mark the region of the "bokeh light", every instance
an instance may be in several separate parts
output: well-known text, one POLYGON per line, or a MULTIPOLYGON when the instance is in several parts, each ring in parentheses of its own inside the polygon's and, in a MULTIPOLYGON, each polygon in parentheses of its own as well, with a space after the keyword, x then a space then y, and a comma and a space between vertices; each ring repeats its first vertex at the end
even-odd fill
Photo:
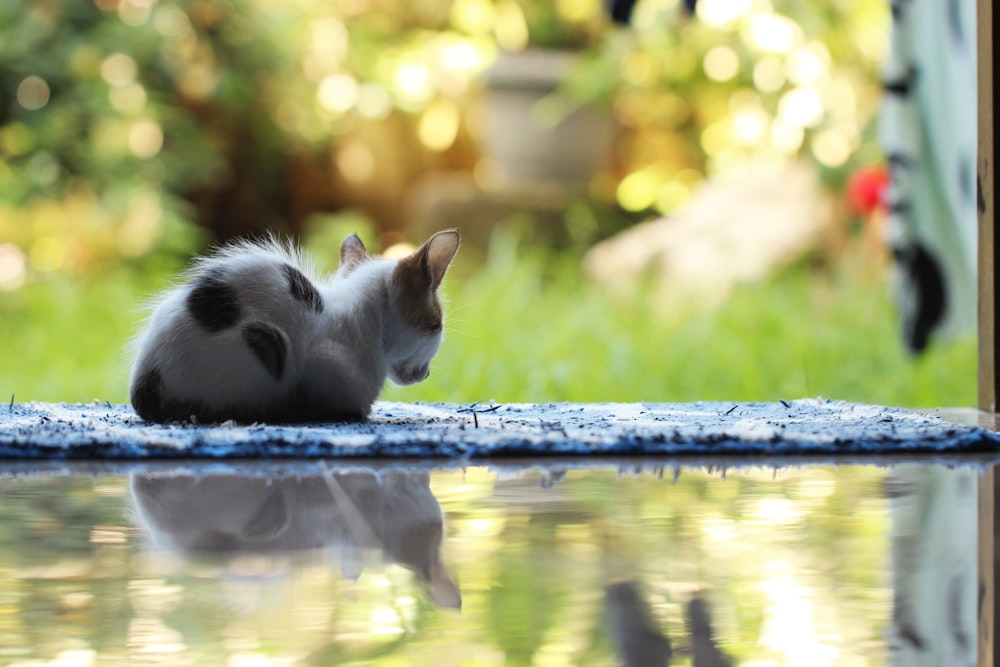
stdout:
POLYGON ((0 248, 0 291, 12 291, 22 287, 26 280, 27 259, 24 253, 18 246, 11 243, 1 243, 0 248))
POLYGON ((811 150, 816 159, 825 166, 832 168, 840 167, 847 162, 852 152, 852 147, 846 136, 835 129, 824 129, 814 136, 811 143, 811 150))
POLYGON ((624 178, 618 186, 617 195, 618 202, 626 211, 641 211, 653 206, 658 197, 662 178, 654 169, 647 168, 633 172, 624 178))
POLYGON ((703 60, 703 65, 705 72, 709 79, 719 82, 724 82, 733 78, 738 74, 740 66, 740 59, 735 50, 725 45, 721 45, 708 50, 703 60))
POLYGON ((772 148, 779 152, 787 156, 791 156, 799 151, 804 141, 805 133, 802 126, 789 124, 779 118, 773 121, 770 130, 770 140, 772 148))
POLYGON ((189 36, 192 32, 192 26, 187 14, 178 6, 171 4, 166 4, 158 7, 154 19, 154 24, 157 31, 165 37, 172 40, 179 40, 189 36))
POLYGON ((45 80, 34 74, 23 79, 17 87, 16 96, 18 103, 24 108, 30 111, 35 111, 43 108, 48 104, 50 96, 50 90, 48 85, 45 80))
POLYGON ((746 15, 752 7, 752 0, 702 0, 695 5, 698 17, 707 24, 715 28, 724 28, 732 25, 740 18, 746 15))
POLYGON ((132 125, 128 138, 128 146, 133 155, 143 159, 150 158, 159 153, 163 144, 163 131, 158 123, 149 119, 142 119, 132 125))
POLYGON ((745 107, 733 115, 733 136, 738 143, 745 146, 754 146, 760 144, 767 136, 769 117, 762 109, 758 108, 745 107))
POLYGON ((102 61, 100 70, 102 78, 109 84, 115 86, 125 86, 131 84, 135 79, 137 74, 138 68, 134 59, 127 55, 122 53, 115 53, 108 56, 102 61))
POLYGON ((823 45, 815 42, 810 42, 807 46, 796 49, 787 57, 787 74, 790 82, 797 85, 804 85, 811 84, 825 74, 830 61, 830 54, 823 45))
POLYGON ((454 142, 458 132, 460 120, 459 109, 452 101, 440 99, 432 103, 421 116, 418 127, 418 136, 421 142, 430 150, 438 152, 449 148, 454 142))
POLYGON ((370 119, 384 119, 392 112, 392 98, 384 87, 376 83, 364 83, 359 86, 356 104, 356 109, 361 116, 370 119))
POLYGON ((457 72, 470 73, 475 73, 484 68, 486 64, 483 52, 472 41, 460 40, 449 44, 441 50, 440 55, 441 63, 446 69, 457 72))
POLYGON ((359 86, 357 81, 351 76, 347 74, 336 74, 325 77, 320 83, 317 92, 317 98, 322 108, 332 113, 344 113, 353 108, 357 103, 359 95, 359 86))
POLYGON ((815 127, 822 119, 824 112, 824 105, 818 90, 812 86, 804 86, 789 90, 782 97, 779 103, 778 112, 781 119, 789 125, 801 127, 815 127))
POLYGON ((427 66, 419 62, 409 61, 400 63, 396 71, 394 83, 396 92, 400 102, 404 107, 414 107, 419 106, 431 99, 434 93, 431 83, 431 75, 427 66))
POLYGON ((139 27, 143 25, 149 20, 153 3, 148 0, 121 0, 118 5, 117 10, 120 20, 128 26, 139 27))
POLYGON ((785 65, 779 58, 772 56, 766 56, 759 59, 754 66, 753 71, 753 82, 756 88, 762 92, 767 93, 772 93, 778 91, 785 85, 787 77, 785 65))
POLYGON ((775 13, 759 13, 751 16, 748 23, 749 31, 749 43, 761 51, 766 53, 783 54, 788 53, 794 47, 801 37, 802 30, 797 24, 786 17, 775 13))
POLYGON ((145 108, 147 101, 147 96, 145 88, 140 84, 135 81, 126 85, 112 87, 108 94, 109 101, 115 109, 124 114, 136 114, 141 112, 145 108))
POLYGON ((333 17, 324 17, 312 23, 312 52, 322 58, 326 66, 333 67, 340 66, 344 58, 349 54, 349 33, 343 22, 333 17))
POLYGON ((357 184, 363 184, 367 182, 374 176, 376 167, 375 157, 371 149, 360 140, 353 140, 346 143, 336 152, 336 164, 343 177, 349 182, 357 184))
POLYGON ((450 15, 451 22, 458 30, 470 34, 487 34, 491 33, 496 22, 496 6, 488 0, 455 0, 451 6, 450 15))

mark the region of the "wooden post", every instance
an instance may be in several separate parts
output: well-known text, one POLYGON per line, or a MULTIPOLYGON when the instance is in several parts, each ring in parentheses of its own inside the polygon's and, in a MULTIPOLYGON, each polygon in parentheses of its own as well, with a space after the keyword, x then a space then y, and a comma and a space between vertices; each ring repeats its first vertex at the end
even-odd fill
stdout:
POLYGON ((978 381, 979 409, 993 413, 998 412, 998 403, 1000 375, 997 365, 999 359, 996 320, 998 297, 996 270, 998 252, 994 213, 994 195, 996 188, 994 117, 996 108, 993 92, 995 80, 993 38, 995 16, 993 9, 993 0, 977 0, 978 92, 978 147, 977 170, 979 315, 979 358, 978 381))
MULTIPOLYGON (((997 414, 1000 378, 997 329, 998 293, 996 278, 998 250, 995 222, 995 207, 996 177, 994 119, 996 110, 994 95, 995 77, 993 39, 996 17, 992 0, 976 0, 978 64, 978 146, 977 169, 979 333, 978 403, 979 409, 997 414)), ((996 585, 998 579, 997 538, 998 501, 1000 497, 1000 468, 994 467, 980 476, 978 487, 978 584, 978 667, 1000 667, 1000 643, 997 639, 998 623, 996 585)))
POLYGON ((996 637, 998 622, 996 603, 996 593, 997 569, 996 550, 997 486, 1000 481, 1000 472, 994 467, 978 477, 978 559, 979 565, 977 607, 978 642, 977 649, 977 667, 997 667, 1000 663, 997 659, 997 651, 1000 646, 996 637))

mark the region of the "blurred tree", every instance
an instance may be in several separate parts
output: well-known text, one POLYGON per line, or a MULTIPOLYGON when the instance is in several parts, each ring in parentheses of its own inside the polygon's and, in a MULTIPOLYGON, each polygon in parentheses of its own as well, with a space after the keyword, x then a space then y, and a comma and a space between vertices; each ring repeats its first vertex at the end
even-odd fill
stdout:
MULTIPOLYGON (((263 0, 98 0, 94 2, 13 0, 0 8, 0 234, 27 248, 51 227, 50 215, 29 213, 40 202, 83 201, 100 226, 125 230, 124 255, 145 253, 159 237, 161 217, 199 222, 218 239, 275 228, 299 231, 310 213, 378 199, 363 194, 367 187, 397 204, 399 195, 386 191, 386 178, 398 190, 423 163, 420 152, 440 152, 454 143, 458 116, 455 105, 434 105, 435 99, 460 96, 483 59, 477 47, 447 31, 447 3, 373 3, 362 8, 305 0, 293 4, 263 0), (136 201, 145 202, 146 224, 128 222, 136 201), (19 231, 15 217, 32 224, 19 231), (419 115, 431 106, 432 118, 419 115)), ((65 235, 80 235, 86 225, 76 219, 65 235)), ((375 208, 390 225, 401 221, 375 208)))
POLYGON ((479 76, 501 50, 554 46, 579 48, 586 55, 562 91, 574 104, 608 104, 624 129, 613 172, 601 175, 589 195, 631 213, 669 213, 684 202, 705 175, 752 156, 811 156, 839 182, 850 163, 874 161, 867 127, 878 91, 874 68, 884 50, 887 10, 879 0, 847 0, 818 8, 798 3, 699 1, 694 19, 679 0, 647 0, 636 5, 629 28, 610 30, 602 3, 591 0, 462 0, 325 2, 318 0, 9 0, 0 7, 0 237, 23 249, 31 270, 72 270, 119 257, 142 257, 163 243, 186 250, 193 248, 188 222, 196 221, 218 238, 273 228, 301 231, 314 212, 357 207, 369 212, 380 231, 402 232, 407 224, 406 196, 413 182, 430 169, 472 170, 477 160, 475 98, 479 76))
POLYGON ((196 0, 184 4, 104 1, 95 4, 58 0, 41 3, 13 0, 0 9, 0 127, 3 162, 0 171, 0 198, 20 207, 37 197, 61 199, 80 192, 93 194, 117 219, 137 196, 147 196, 187 217, 186 201, 195 204, 195 218, 221 238, 266 227, 279 219, 284 205, 281 167, 290 150, 267 110, 268 76, 278 77, 289 52, 276 46, 285 35, 263 16, 233 4, 196 0))

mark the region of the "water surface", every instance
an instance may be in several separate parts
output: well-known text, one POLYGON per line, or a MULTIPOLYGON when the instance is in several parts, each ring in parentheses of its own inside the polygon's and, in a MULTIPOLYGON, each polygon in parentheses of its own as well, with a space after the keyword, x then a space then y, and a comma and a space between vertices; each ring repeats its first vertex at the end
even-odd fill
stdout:
POLYGON ((933 466, 822 466, 730 469, 657 467, 420 469, 401 466, 361 468, 318 462, 287 467, 147 466, 128 474, 2 473, 0 488, 0 664, 25 665, 464 665, 642 665, 849 666, 901 664, 915 636, 925 652, 938 644, 953 657, 963 636, 975 646, 976 469, 933 466), (941 639, 926 611, 936 604, 948 618, 941 639))

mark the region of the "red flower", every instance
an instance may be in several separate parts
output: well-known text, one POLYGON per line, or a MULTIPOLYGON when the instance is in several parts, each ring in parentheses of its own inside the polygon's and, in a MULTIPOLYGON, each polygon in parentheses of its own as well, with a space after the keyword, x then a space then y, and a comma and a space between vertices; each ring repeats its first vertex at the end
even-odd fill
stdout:
POLYGON ((888 170, 885 165, 876 165, 857 169, 849 178, 846 185, 846 196, 850 210, 856 215, 867 217, 877 211, 886 213, 886 196, 890 180, 888 170))

